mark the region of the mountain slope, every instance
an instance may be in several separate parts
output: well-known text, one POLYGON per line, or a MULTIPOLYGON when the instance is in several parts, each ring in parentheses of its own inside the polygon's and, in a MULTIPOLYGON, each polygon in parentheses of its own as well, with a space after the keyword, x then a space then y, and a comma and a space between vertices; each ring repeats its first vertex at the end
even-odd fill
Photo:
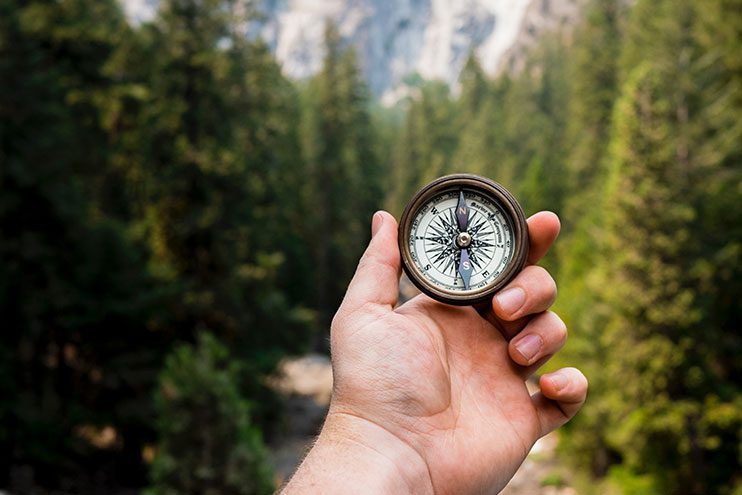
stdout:
POLYGON ((388 95, 404 81, 405 77, 416 74, 426 79, 440 79, 454 85, 470 50, 476 49, 486 70, 494 73, 502 55, 512 45, 530 0, 307 0, 274 1, 263 1, 262 10, 266 19, 252 25, 251 32, 262 36, 273 48, 287 75, 296 78, 303 78, 315 72, 321 64, 324 26, 329 19, 338 26, 342 36, 355 46, 372 92, 377 95, 388 95))
MULTIPOLYGON (((295 79, 303 79, 315 73, 322 64, 324 30, 328 20, 336 24, 343 38, 355 47, 372 93, 390 104, 406 93, 405 81, 412 77, 443 80, 455 88, 459 74, 469 53, 475 50, 486 73, 493 74, 504 68, 517 70, 522 54, 544 30, 574 23, 582 0, 255 0, 254 6, 261 15, 247 24, 247 36, 263 38, 275 53, 286 75, 295 79)), ((122 0, 129 16, 134 22, 146 21, 155 14, 157 0, 122 0)))

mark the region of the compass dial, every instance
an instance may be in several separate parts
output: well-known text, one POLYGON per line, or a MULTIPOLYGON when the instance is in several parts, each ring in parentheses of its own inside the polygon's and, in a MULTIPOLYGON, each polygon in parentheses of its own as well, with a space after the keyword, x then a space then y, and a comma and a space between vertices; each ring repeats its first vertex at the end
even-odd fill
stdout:
POLYGON ((435 196, 420 209, 412 222, 407 241, 410 248, 411 258, 422 275, 432 283, 449 290, 463 292, 484 288, 504 271, 513 255, 513 228, 503 212, 492 200, 474 191, 462 189, 461 191, 451 190, 435 196), (467 248, 462 249, 456 215, 461 192, 468 208, 468 228, 464 231, 470 238, 467 248), (468 282, 459 270, 463 252, 468 254, 471 272, 468 282))
POLYGON ((400 221, 399 242, 404 270, 410 279, 421 291, 442 302, 459 305, 473 305, 485 301, 514 277, 524 266, 528 248, 527 224, 521 208, 511 194, 500 185, 486 178, 465 174, 457 174, 437 179, 420 190, 407 206, 400 221))

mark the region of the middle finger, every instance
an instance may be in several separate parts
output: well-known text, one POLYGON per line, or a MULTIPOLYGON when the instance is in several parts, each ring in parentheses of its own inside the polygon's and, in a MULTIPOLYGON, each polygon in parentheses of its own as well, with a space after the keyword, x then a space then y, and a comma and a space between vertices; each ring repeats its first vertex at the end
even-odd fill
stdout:
POLYGON ((532 315, 541 313, 549 308, 554 303, 557 293, 556 284, 550 274, 543 267, 532 265, 524 268, 505 288, 496 294, 492 301, 492 310, 495 316, 499 321, 499 325, 506 338, 510 339, 523 329, 530 320, 532 315))

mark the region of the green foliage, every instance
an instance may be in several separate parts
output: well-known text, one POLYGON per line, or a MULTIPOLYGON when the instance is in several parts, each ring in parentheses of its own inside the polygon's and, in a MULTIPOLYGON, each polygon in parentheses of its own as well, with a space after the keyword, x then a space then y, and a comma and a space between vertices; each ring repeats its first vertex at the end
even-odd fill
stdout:
MULTIPOLYGON (((547 39, 530 57, 525 69, 514 77, 503 76, 494 82, 485 79, 475 58, 470 56, 461 77, 461 94, 450 114, 458 114, 459 124, 455 134, 449 138, 444 138, 452 118, 444 114, 442 118, 432 120, 433 129, 424 128, 419 133, 425 136, 434 133, 429 149, 441 149, 446 167, 422 166, 426 173, 418 174, 428 181, 431 170, 439 175, 450 171, 475 173, 491 177, 515 191, 521 199, 527 210, 532 213, 545 208, 560 212, 565 188, 564 151, 565 105, 568 95, 564 70, 564 51, 557 34, 547 39)), ((416 109, 413 102, 409 116, 413 116, 416 109)), ((426 158, 422 152, 423 163, 438 157, 426 158)), ((432 121, 426 116, 426 122, 432 121)))
POLYGON ((503 163, 506 155, 504 126, 506 119, 504 112, 503 91, 493 87, 492 83, 486 79, 474 54, 472 53, 460 76, 461 86, 461 94, 458 101, 460 125, 460 135, 453 159, 453 163, 456 171, 465 172, 494 177, 507 184, 512 177, 506 177, 503 163))
POLYGON ((371 217, 381 204, 383 169, 375 153, 375 134, 372 128, 368 90, 362 79, 354 51, 344 46, 334 25, 328 23, 325 34, 326 53, 321 71, 309 83, 304 96, 304 112, 301 133, 303 154, 307 164, 308 179, 304 189, 304 212, 312 212, 300 229, 315 263, 312 269, 313 289, 308 296, 314 298, 310 302, 318 311, 323 328, 328 328, 332 315, 339 304, 369 235, 368 225, 371 217))
MULTIPOLYGON (((618 62, 626 13, 622 3, 611 0, 593 0, 586 5, 583 21, 575 28, 575 42, 570 51, 572 55, 568 68, 570 98, 567 137, 569 145, 566 170, 568 176, 561 236, 556 248, 558 256, 558 276, 560 296, 556 308, 573 334, 562 358, 558 357, 553 366, 577 363, 590 379, 591 390, 604 390, 607 386, 603 365, 610 352, 601 343, 605 318, 610 309, 598 304, 595 295, 600 286, 602 271, 599 246, 603 243, 605 218, 608 209, 605 205, 605 194, 609 163, 608 151, 612 128, 611 117, 617 93, 618 62)), ((605 475, 614 459, 614 452, 606 445, 605 426, 612 405, 593 401, 591 396, 590 406, 583 409, 578 420, 567 425, 570 434, 564 436, 562 443, 578 465, 585 467, 594 475, 605 475)))
MULTIPOLYGON (((624 396, 624 407, 616 407, 610 417, 616 428, 609 435, 609 441, 623 453, 628 464, 637 470, 658 459, 679 461, 677 451, 688 428, 699 420, 697 408, 682 399, 687 399, 685 363, 689 363, 693 330, 701 316, 697 310, 692 281, 687 278, 688 249, 695 212, 686 201, 689 184, 675 156, 673 109, 664 96, 658 73, 640 65, 628 81, 624 95, 617 105, 615 154, 617 162, 610 191, 607 250, 612 261, 606 272, 606 278, 612 281, 602 289, 606 302, 613 310, 603 337, 604 345, 612 351, 608 364, 609 388, 616 390, 616 379, 622 383, 617 399, 624 396)), ((688 471, 678 482, 690 483, 696 473, 688 471)))
POLYGON ((153 495, 198 494, 235 494, 248 495, 272 493, 273 487, 271 473, 266 461, 267 454, 259 431, 250 420, 248 402, 240 395, 239 384, 241 374, 236 363, 230 358, 228 350, 215 337, 202 332, 195 347, 187 344, 176 346, 166 360, 155 402, 159 439, 156 456, 151 466, 153 487, 146 492, 153 495))
POLYGON ((392 159, 393 165, 389 175, 387 202, 390 210, 399 214, 406 203, 415 191, 431 180, 441 175, 461 170, 452 163, 452 157, 458 141, 457 129, 451 125, 456 120, 456 108, 448 87, 440 82, 425 82, 414 88, 412 96, 407 101, 406 115, 395 144, 392 159))
MULTIPOLYGON (((126 28, 116 2, 30 2, 21 8, 8 1, 0 2, 0 77, 4 84, 0 96, 0 181, 1 187, 0 224, 3 234, 0 243, 0 305, 5 327, 0 340, 4 360, 1 384, 3 399, 0 409, 0 437, 5 448, 0 457, 3 486, 16 467, 32 465, 28 483, 58 484, 62 478, 73 479, 74 490, 93 484, 85 468, 98 469, 107 462, 90 443, 76 433, 81 427, 117 424, 119 435, 135 446, 145 438, 151 407, 146 398, 159 364, 163 338, 148 331, 147 323, 158 316, 156 308, 169 287, 157 284, 145 268, 146 250, 120 221, 98 214, 103 205, 92 191, 104 177, 108 162, 99 97, 108 93, 114 83, 103 70, 126 28)), ((139 451, 124 446, 119 453, 122 463, 138 463, 139 451)), ((128 472, 133 483, 143 479, 143 469, 128 472)), ((19 492, 31 487, 18 485, 19 492)))
POLYGON ((567 67, 570 84, 568 135, 570 145, 568 174, 569 180, 568 214, 579 215, 582 208, 594 201, 599 189, 595 184, 605 179, 605 158, 609 136, 612 111, 617 92, 617 67, 621 46, 622 28, 625 16, 623 2, 612 0, 594 0, 585 7, 584 21, 576 27, 574 46, 571 50, 572 57, 567 67), (584 194, 587 187, 594 195, 584 194))
POLYGON ((460 115, 462 128, 470 122, 476 119, 480 111, 481 106, 488 92, 488 82, 476 55, 472 50, 465 64, 459 77, 459 82, 461 86, 461 93, 458 100, 458 104, 460 108, 460 115))
MULTIPOLYGON (((606 179, 600 217, 602 228, 593 238, 601 254, 590 256, 594 267, 572 267, 583 272, 592 296, 576 296, 584 303, 565 305, 574 328, 586 333, 572 349, 594 373, 588 409, 570 428, 569 443, 600 476, 610 470, 610 479, 627 493, 723 493, 731 491, 738 466, 741 393, 734 379, 740 368, 730 356, 742 350, 736 331, 739 325, 739 285, 732 281, 740 262, 727 257, 738 249, 740 218, 730 202, 739 197, 740 175, 737 144, 718 142, 719 135, 728 133, 706 117, 719 94, 710 89, 734 78, 720 67, 712 83, 706 75, 706 54, 694 27, 703 7, 693 2, 639 2, 631 13, 623 54, 621 94, 615 105, 608 156, 612 168, 606 179), (714 159, 708 153, 708 141, 717 143, 714 159), (724 214, 713 205, 727 204, 724 214), (736 162, 736 173, 727 167, 736 162)), ((567 248, 584 241, 579 230, 574 233, 567 248)), ((716 17, 716 23, 734 22, 716 17)))
POLYGON ((550 486, 560 488, 566 485, 564 478, 561 474, 556 472, 553 472, 548 474, 542 478, 540 484, 545 487, 550 486))
POLYGON ((633 495, 659 495, 663 493, 656 485, 651 475, 645 474, 639 475, 632 471, 621 466, 615 466, 610 469, 608 477, 613 484, 620 487, 623 493, 629 493, 633 495))
POLYGON ((321 72, 298 88, 284 77, 266 45, 243 37, 243 26, 255 13, 230 0, 163 0, 153 22, 129 27, 115 0, 0 1, 0 308, 4 323, 0 347, 0 485, 19 493, 64 486, 80 494, 147 485, 142 449, 160 438, 160 453, 152 469, 153 491, 263 492, 271 487, 258 427, 269 436, 281 409, 263 381, 283 355, 326 345, 313 331, 326 329, 368 238, 368 220, 382 202, 397 214, 417 188, 441 174, 464 171, 487 175, 513 189, 528 213, 547 208, 561 214, 563 238, 545 263, 561 285, 557 310, 571 328, 571 340, 552 365, 578 365, 592 383, 588 404, 562 435, 563 454, 596 479, 591 490, 615 493, 738 493, 742 399, 740 384, 742 269, 742 123, 741 0, 590 0, 575 31, 550 33, 528 53, 521 71, 488 79, 473 54, 466 63, 457 94, 441 83, 409 77, 410 96, 395 109, 382 109, 370 98, 354 54, 331 24, 326 31, 327 50, 321 72), (152 392, 165 356, 177 340, 191 342, 207 328, 197 347, 180 345, 170 356, 156 401, 160 420, 154 431, 152 392), (104 446, 88 432, 112 430, 114 439, 104 446))
POLYGON ((490 175, 513 189, 529 213, 548 208, 561 214, 564 238, 546 265, 559 274, 560 296, 557 308, 574 334, 562 355, 550 366, 579 365, 592 381, 586 409, 568 426, 561 450, 581 467, 602 480, 597 486, 624 493, 731 493, 735 488, 740 452, 740 415, 739 360, 742 344, 735 329, 739 328, 741 211, 737 205, 742 189, 740 105, 740 10, 735 2, 639 2, 629 9, 624 2, 592 0, 572 39, 553 34, 530 52, 521 72, 487 80, 471 56, 461 77, 461 96, 453 100, 442 90, 436 99, 429 83, 408 102, 407 118, 400 129, 389 205, 397 212, 415 189, 433 177, 453 170, 490 175))
POLYGON ((242 20, 228 2, 163 1, 156 21, 134 28, 126 24, 118 2, 74 0, 18 2, 0 1, 0 228, 0 306, 5 324, 0 341, 0 438, 5 448, 0 455, 0 486, 22 493, 65 486, 77 494, 145 485, 147 473, 141 449, 155 440, 151 394, 164 356, 176 339, 192 340, 199 329, 209 327, 246 363, 239 384, 242 393, 257 401, 251 417, 267 431, 278 422, 279 407, 262 379, 286 353, 297 352, 308 346, 312 316, 290 289, 307 284, 304 272, 293 273, 292 259, 308 257, 285 235, 301 209, 285 186, 297 183, 301 161, 297 125, 299 110, 297 95, 264 46, 244 40, 237 30, 242 20), (92 431, 112 431, 110 440, 102 443, 92 431))

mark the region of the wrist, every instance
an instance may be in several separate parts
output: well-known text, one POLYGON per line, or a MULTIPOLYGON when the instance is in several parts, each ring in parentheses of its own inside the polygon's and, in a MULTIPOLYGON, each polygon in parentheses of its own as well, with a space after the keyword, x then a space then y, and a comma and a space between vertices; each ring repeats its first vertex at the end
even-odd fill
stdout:
POLYGON ((431 494, 433 491, 427 464, 415 449, 380 425, 351 413, 331 409, 320 434, 311 450, 282 493, 288 495, 307 493, 346 493, 350 490, 356 493, 394 493, 431 494))

